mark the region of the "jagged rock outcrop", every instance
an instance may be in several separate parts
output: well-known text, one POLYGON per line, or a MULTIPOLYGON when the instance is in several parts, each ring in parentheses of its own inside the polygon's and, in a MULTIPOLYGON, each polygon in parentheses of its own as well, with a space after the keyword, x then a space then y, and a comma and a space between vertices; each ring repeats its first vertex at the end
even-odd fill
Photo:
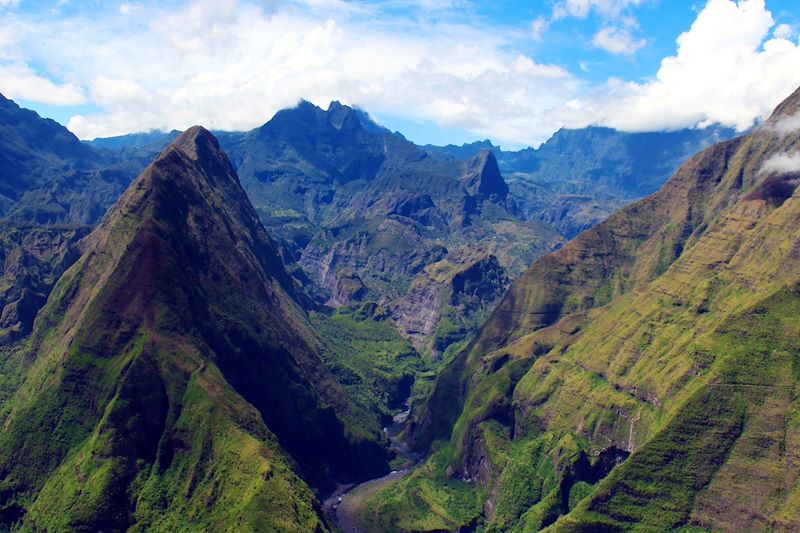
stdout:
POLYGON ((478 196, 486 198, 493 198, 499 201, 504 201, 509 193, 509 189, 500 172, 495 155, 490 151, 486 150, 481 152, 473 158, 465 163, 464 174, 461 179, 467 193, 473 196, 478 196))
POLYGON ((437 358, 451 346, 455 345, 475 332, 482 321, 498 302, 508 285, 509 280, 496 257, 483 250, 470 247, 465 247, 450 252, 443 259, 428 266, 417 276, 404 296, 388 305, 390 317, 402 335, 410 339, 415 347, 437 358))

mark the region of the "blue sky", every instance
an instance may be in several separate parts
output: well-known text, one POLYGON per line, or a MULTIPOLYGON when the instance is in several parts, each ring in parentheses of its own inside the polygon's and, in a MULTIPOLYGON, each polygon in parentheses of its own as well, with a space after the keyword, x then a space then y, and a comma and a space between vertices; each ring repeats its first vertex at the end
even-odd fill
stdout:
POLYGON ((800 6, 796 0, 575 0, 480 2, 465 0, 210 0, 152 1, 0 0, 0 93, 62 123, 84 139, 152 129, 182 129, 196 123, 219 129, 250 129, 268 120, 275 112, 304 98, 324 107, 333 99, 362 107, 383 124, 420 143, 458 143, 487 138, 512 149, 541 143, 559 128, 598 124, 631 131, 668 129, 718 123, 745 129, 764 116, 800 83, 800 6))

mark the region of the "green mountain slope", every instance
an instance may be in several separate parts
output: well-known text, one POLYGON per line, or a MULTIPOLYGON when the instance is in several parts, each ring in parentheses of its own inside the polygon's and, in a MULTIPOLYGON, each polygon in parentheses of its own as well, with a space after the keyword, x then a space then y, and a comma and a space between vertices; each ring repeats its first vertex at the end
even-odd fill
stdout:
POLYGON ((311 531, 325 529, 309 485, 326 488, 334 482, 370 477, 386 471, 388 458, 378 430, 358 427, 363 415, 348 399, 316 354, 323 350, 295 297, 295 289, 224 153, 210 134, 197 126, 184 133, 141 174, 93 233, 83 241, 81 258, 61 277, 36 320, 28 346, 17 356, 25 377, 15 394, 3 406, 4 423, 0 439, 0 518, 7 526, 17 523, 30 530, 282 530, 311 531))
POLYGON ((748 136, 716 145, 695 156, 656 194, 623 210, 537 263, 513 285, 473 342, 441 375, 425 411, 418 413, 412 437, 420 449, 433 444, 434 455, 424 467, 371 499, 363 515, 369 529, 384 530, 394 521, 403 530, 455 529, 470 524, 497 531, 535 531, 548 526, 567 531, 667 530, 680 528, 795 531, 800 525, 796 448, 800 432, 795 391, 800 383, 800 232, 800 202, 796 193, 800 172, 784 162, 800 148, 800 133, 781 126, 800 109, 800 89, 777 108, 770 120, 748 136))

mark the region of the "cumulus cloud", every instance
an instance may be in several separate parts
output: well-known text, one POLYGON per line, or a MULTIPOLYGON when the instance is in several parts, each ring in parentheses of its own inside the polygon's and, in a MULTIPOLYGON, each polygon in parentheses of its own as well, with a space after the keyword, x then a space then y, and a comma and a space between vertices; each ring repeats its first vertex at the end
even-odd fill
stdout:
POLYGON ((0 80, 2 80, 2 92, 6 97, 14 99, 23 99, 35 102, 54 105, 73 105, 85 103, 87 99, 82 89, 78 86, 70 83, 56 84, 46 78, 39 76, 27 66, 22 64, 0 65, 0 80))
MULTIPOLYGON (((154 129, 182 129, 197 123, 216 129, 250 129, 266 122, 277 110, 293 105, 302 97, 324 107, 333 99, 360 106, 377 116, 393 115, 473 132, 477 136, 517 146, 540 143, 559 128, 598 124, 634 131, 678 128, 714 122, 744 128, 767 115, 777 103, 800 84, 800 46, 779 35, 763 0, 710 0, 687 32, 678 39, 676 55, 664 59, 656 76, 645 84, 613 79, 598 85, 589 84, 563 67, 522 52, 515 39, 531 40, 529 31, 523 37, 494 27, 468 26, 445 14, 462 0, 390 0, 392 8, 411 5, 444 14, 418 21, 419 10, 405 18, 381 16, 379 3, 349 2, 350 10, 337 9, 339 0, 302 0, 266 2, 191 0, 179 6, 133 1, 108 7, 108 15, 91 21, 84 17, 45 19, 0 16, 0 90, 9 96, 54 104, 90 103, 98 110, 73 117, 68 125, 81 139, 154 129), (24 61, 38 65, 35 73, 24 61)), ((573 0, 558 3, 570 17, 598 13, 609 30, 602 43, 618 53, 626 53, 642 44, 625 32, 636 26, 624 10, 644 2, 636 0, 573 0)))
POLYGON ((774 37, 780 39, 790 39, 793 34, 793 30, 791 26, 787 24, 783 23, 778 25, 773 32, 774 37))
POLYGON ((592 43, 596 46, 614 54, 631 55, 647 44, 645 39, 635 39, 627 28, 607 27, 602 29, 593 36, 592 43))
POLYGON ((554 4, 551 15, 550 20, 541 17, 533 22, 533 30, 535 41, 551 23, 570 16, 580 18, 587 18, 591 13, 595 13, 604 19, 605 25, 593 37, 591 43, 596 47, 618 55, 632 55, 647 44, 646 39, 634 37, 632 30, 638 28, 638 21, 630 12, 630 8, 642 4, 644 0, 562 0, 554 4))
POLYGON ((783 175, 787 174, 800 173, 800 152, 795 152, 793 153, 784 153, 776 154, 767 159, 761 166, 760 173, 774 174, 783 175))
POLYGON ((613 79, 574 102, 564 113, 564 122, 577 126, 593 122, 629 131, 672 129, 694 125, 720 123, 743 130, 753 125, 755 120, 766 118, 775 106, 800 84, 800 46, 785 39, 769 37, 774 21, 763 0, 709 0, 688 31, 679 36, 677 54, 663 59, 654 80, 643 83, 636 83, 613 79))

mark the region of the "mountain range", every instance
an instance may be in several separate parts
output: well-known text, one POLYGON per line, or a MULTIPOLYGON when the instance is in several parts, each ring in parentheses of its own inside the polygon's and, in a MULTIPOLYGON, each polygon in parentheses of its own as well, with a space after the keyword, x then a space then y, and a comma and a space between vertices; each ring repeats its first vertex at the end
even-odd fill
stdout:
POLYGON ((635 135, 599 128, 560 131, 540 148, 507 153, 487 142, 457 147, 420 147, 373 122, 364 111, 334 102, 325 110, 304 101, 250 132, 210 132, 197 125, 184 132, 146 133, 82 143, 64 128, 0 97, 1 160, 0 251, 4 266, 0 299, 0 529, 89 531, 194 530, 336 531, 336 496, 352 485, 375 479, 344 496, 360 531, 450 531, 797 530, 800 526, 795 449, 798 439, 795 393, 800 367, 798 189, 800 170, 790 164, 799 147, 800 88, 764 124, 740 137, 721 127, 635 135))
MULTIPOLYGON (((684 159, 701 147, 734 132, 720 128, 648 134, 628 134, 596 128, 559 132, 540 149, 506 153, 485 142, 456 148, 419 147, 373 122, 365 112, 333 101, 327 111, 303 101, 295 108, 282 111, 261 127, 247 133, 217 133, 263 223, 280 241, 284 260, 311 286, 308 290, 332 306, 377 302, 402 334, 431 357, 451 357, 493 307, 507 284, 494 281, 466 306, 453 296, 453 276, 462 271, 476 272, 489 266, 493 280, 514 279, 537 257, 560 246, 569 237, 594 224, 625 203, 657 188, 684 159), (654 154, 650 147, 657 146, 664 154, 654 154)), ((114 150, 120 159, 146 160, 179 132, 145 134, 93 141, 91 145, 114 150)))
POLYGON ((800 241, 798 237, 800 168, 782 163, 800 148, 800 131, 790 127, 800 109, 800 88, 777 108, 770 119, 750 134, 714 145, 694 156, 656 193, 623 209, 540 260, 514 282, 474 340, 442 371, 428 402, 417 413, 409 432, 414 446, 433 453, 423 467, 367 500, 362 517, 365 531, 432 531, 479 527, 487 531, 707 531, 794 531, 800 528, 798 472, 795 459, 799 440, 796 393, 800 366, 800 241))

